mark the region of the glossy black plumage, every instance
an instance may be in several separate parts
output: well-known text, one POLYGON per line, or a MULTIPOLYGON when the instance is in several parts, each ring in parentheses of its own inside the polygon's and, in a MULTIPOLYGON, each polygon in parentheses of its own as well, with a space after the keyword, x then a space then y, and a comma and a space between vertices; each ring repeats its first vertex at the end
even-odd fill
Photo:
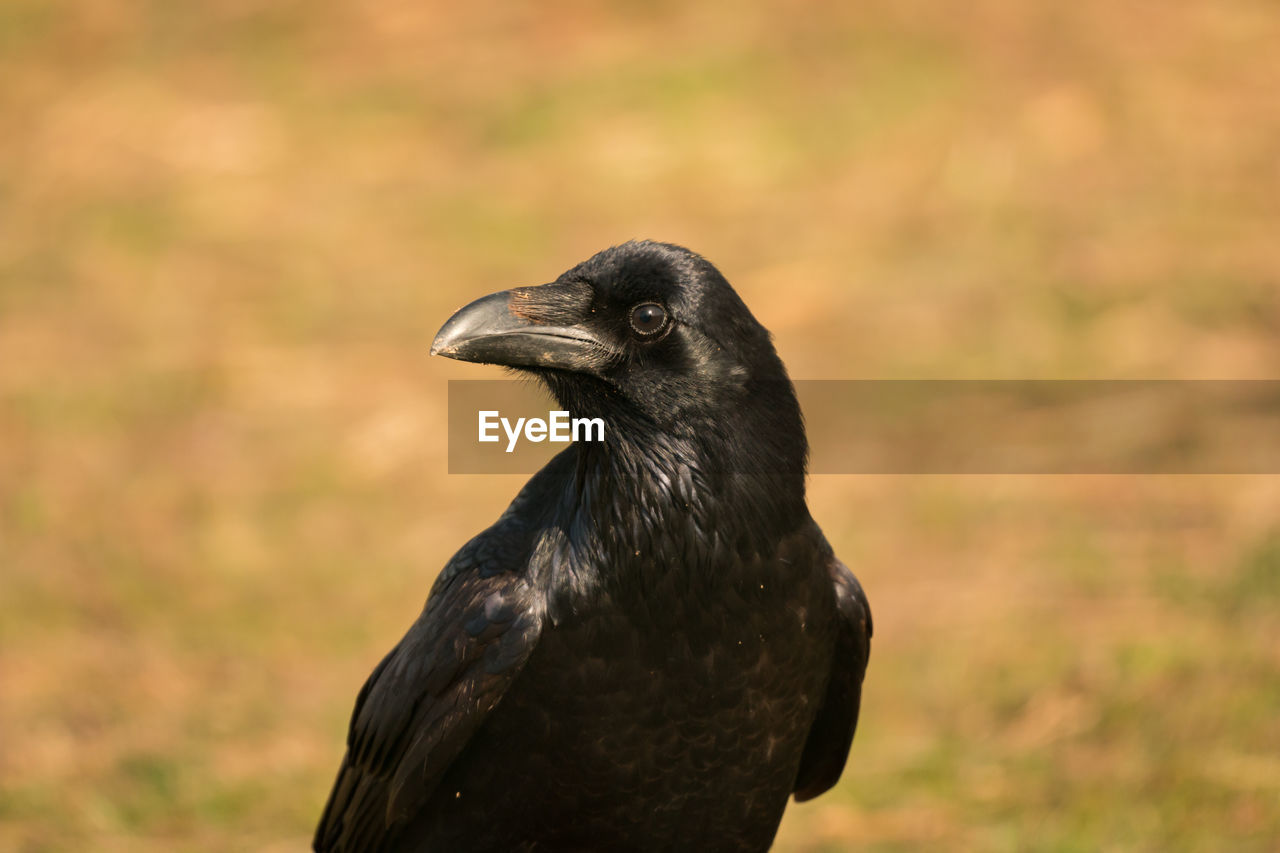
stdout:
POLYGON ((572 414, 606 419, 604 444, 573 444, 533 477, 498 521, 463 547, 441 573, 418 620, 372 674, 356 700, 345 757, 314 839, 317 851, 767 850, 789 796, 813 798, 837 782, 854 734, 871 633, 870 609, 855 578, 835 557, 807 509, 804 493, 805 438, 793 389, 766 333, 714 267, 682 247, 644 242, 607 249, 546 286, 498 293, 461 310, 443 329, 432 350, 455 358, 502 364, 537 374, 572 414))

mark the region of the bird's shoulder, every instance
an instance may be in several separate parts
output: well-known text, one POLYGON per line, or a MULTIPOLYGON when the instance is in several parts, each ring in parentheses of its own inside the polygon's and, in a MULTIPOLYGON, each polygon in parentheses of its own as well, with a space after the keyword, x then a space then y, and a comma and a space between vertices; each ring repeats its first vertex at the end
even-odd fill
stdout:
POLYGON ((846 564, 835 555, 834 550, 816 522, 811 518, 801 528, 798 535, 805 541, 817 574, 828 584, 835 597, 836 606, 841 623, 856 635, 864 635, 869 640, 872 633, 871 611, 867 597, 859 580, 846 564))
POLYGON ((347 751, 315 838, 316 850, 374 850, 404 822, 424 806, 444 774, 490 711, 496 706, 536 645, 545 609, 540 595, 529 580, 527 566, 533 532, 510 510, 497 523, 465 544, 439 574, 418 619, 368 678, 357 699, 349 727, 347 751))
MULTIPOLYGON (((863 640, 859 645, 864 646, 868 644, 873 634, 873 624, 870 604, 860 582, 850 569, 832 554, 827 564, 829 575, 836 594, 837 607, 841 621, 849 633, 863 640)), ((865 668, 866 651, 862 651, 861 657, 865 668)))
POLYGON ((860 582, 844 563, 838 559, 823 538, 823 564, 834 595, 836 607, 836 628, 831 667, 827 687, 804 748, 794 790, 797 801, 810 799, 826 791, 837 782, 843 770, 859 719, 862 684, 868 663, 873 626, 869 602, 860 582))

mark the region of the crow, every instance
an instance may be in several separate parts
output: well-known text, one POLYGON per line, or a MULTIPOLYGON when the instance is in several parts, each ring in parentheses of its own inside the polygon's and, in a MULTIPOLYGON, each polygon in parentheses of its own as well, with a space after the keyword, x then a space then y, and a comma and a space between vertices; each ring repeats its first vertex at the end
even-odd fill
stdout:
POLYGON ((531 372, 572 415, 605 419, 604 441, 573 443, 532 477, 497 521, 462 547, 438 576, 418 620, 369 676, 354 705, 344 758, 314 838, 315 851, 760 851, 770 847, 789 797, 805 801, 833 787, 843 770, 856 726, 872 628, 869 604, 857 580, 837 558, 807 509, 804 484, 808 451, 799 403, 770 337, 717 269, 701 256, 674 244, 634 241, 602 251, 546 285, 517 288, 480 298, 449 318, 431 345, 432 354, 531 372))

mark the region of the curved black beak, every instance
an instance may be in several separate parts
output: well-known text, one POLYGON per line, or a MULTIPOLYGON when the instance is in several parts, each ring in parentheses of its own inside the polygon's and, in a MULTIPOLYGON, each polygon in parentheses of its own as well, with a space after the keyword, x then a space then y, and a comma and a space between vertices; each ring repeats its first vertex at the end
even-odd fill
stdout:
POLYGON ((478 299, 456 312, 439 331, 432 344, 430 353, 464 361, 519 367, 537 367, 556 368, 577 372, 595 373, 610 361, 610 348, 597 336, 578 325, 547 324, 539 321, 530 309, 530 294, 548 286, 498 292, 478 299))

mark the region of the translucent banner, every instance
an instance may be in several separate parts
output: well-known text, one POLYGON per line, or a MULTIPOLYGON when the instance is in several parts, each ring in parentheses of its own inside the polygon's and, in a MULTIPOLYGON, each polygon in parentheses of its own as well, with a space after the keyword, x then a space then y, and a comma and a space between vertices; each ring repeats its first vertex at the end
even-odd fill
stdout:
MULTIPOLYGON (((1280 380, 796 380, 794 384, 804 414, 810 449, 811 474, 1280 474, 1280 380)), ((522 380, 452 380, 449 384, 449 473, 532 473, 572 441, 609 440, 612 427, 607 417, 595 422, 562 409, 538 383, 522 380)), ((769 460, 761 459, 759 471, 769 471, 769 460)))

